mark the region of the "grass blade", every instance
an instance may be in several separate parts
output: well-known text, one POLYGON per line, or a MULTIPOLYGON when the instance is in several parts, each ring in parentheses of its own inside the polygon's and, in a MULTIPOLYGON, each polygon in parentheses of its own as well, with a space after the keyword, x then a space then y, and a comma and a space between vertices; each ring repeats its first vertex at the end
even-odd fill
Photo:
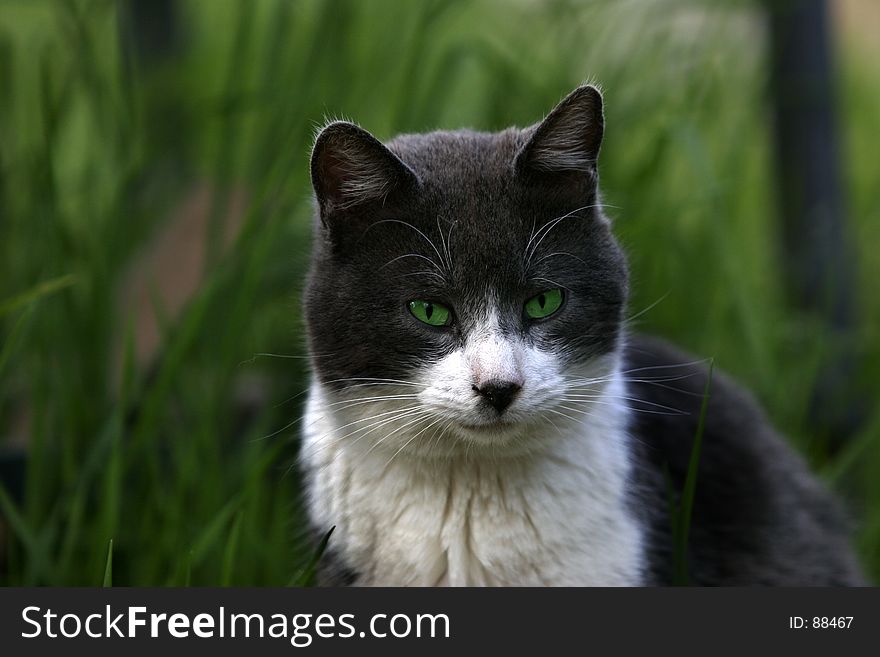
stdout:
POLYGON ((695 496, 705 422, 714 367, 714 360, 710 359, 707 378, 703 394, 698 424, 691 452, 687 474, 678 508, 678 512, 673 525, 674 544, 673 565, 673 584, 680 586, 688 585, 687 560, 687 546, 695 496))
POLYGON ((109 543, 107 557, 102 586, 106 588, 113 586, 112 581, 113 557, 113 539, 109 539, 109 543))
POLYGON ((224 553, 222 575, 222 586, 227 587, 231 585, 232 573, 238 546, 241 531, 242 519, 243 514, 240 511, 236 516, 231 529, 225 548, 224 553))
POLYGON ((67 274, 38 284, 28 290, 5 301, 0 304, 0 318, 34 302, 70 286, 74 284, 76 279, 72 274, 67 274))
POLYGON ((224 528, 236 511, 240 502, 238 498, 234 498, 227 503, 217 514, 194 543, 190 552, 191 556, 190 562, 191 566, 197 566, 201 561, 205 555, 213 546, 217 545, 218 540, 224 528))
POLYGON ((0 351, 0 378, 2 378, 6 365, 19 343, 29 319, 32 315, 32 306, 26 312, 19 316, 12 328, 0 351))
POLYGON ((5 487, 0 482, 0 509, 5 517, 9 526, 18 537, 26 549, 31 552, 36 550, 38 541, 27 525, 26 522, 16 507, 16 504, 8 494, 5 487))
POLYGON ((326 534, 321 541, 307 566, 300 571, 297 575, 292 578, 288 585, 294 587, 305 587, 313 585, 317 567, 329 543, 330 538, 335 528, 335 524, 326 534))

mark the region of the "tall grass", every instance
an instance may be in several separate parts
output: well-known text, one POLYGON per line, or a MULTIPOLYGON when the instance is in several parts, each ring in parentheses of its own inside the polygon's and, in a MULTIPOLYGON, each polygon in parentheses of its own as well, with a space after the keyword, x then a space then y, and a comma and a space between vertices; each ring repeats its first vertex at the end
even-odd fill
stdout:
MULTIPOLYGON (((489 130, 535 122, 567 91, 586 78, 600 81, 606 93, 608 130, 600 164, 606 200, 633 267, 633 313, 649 307, 636 326, 672 338, 731 372, 755 391, 774 421, 856 509, 859 548, 874 576, 880 576, 880 417, 872 406, 861 431, 841 454, 829 457, 808 420, 811 393, 831 336, 818 324, 791 311, 781 285, 769 127, 763 21, 756 5, 689 0, 568 2, 213 1, 182 2, 182 45, 169 57, 146 65, 120 44, 120 6, 110 0, 46 2, 0 4, 0 440, 26 444, 27 478, 21 501, 0 490, 5 539, 0 580, 8 584, 286 584, 313 567, 300 507, 295 437, 305 377, 304 360, 255 355, 305 353, 298 297, 309 243, 311 209, 307 171, 308 150, 316 126, 329 116, 350 116, 382 138, 398 132, 467 126, 489 130), (194 188, 211 190, 203 280, 181 313, 166 307, 158 291, 148 301, 159 320, 160 346, 153 360, 138 357, 135 318, 119 295, 132 268, 194 188), (245 199, 238 236, 225 248, 223 235, 237 197, 245 199)), ((864 399, 875 400, 880 392, 880 302, 871 288, 880 275, 880 257, 872 246, 880 237, 880 164, 872 146, 880 113, 878 66, 843 41, 839 61, 849 206, 860 266, 861 327, 847 339, 858 350, 864 399)))

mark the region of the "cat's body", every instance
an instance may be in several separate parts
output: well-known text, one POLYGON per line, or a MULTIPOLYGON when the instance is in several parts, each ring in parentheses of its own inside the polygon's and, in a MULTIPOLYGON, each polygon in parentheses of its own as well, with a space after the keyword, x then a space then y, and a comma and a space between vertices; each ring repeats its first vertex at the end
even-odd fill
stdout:
MULTIPOLYGON (((398 137, 386 147, 352 124, 333 123, 318 137, 311 165, 320 217, 305 304, 315 373, 304 421, 302 455, 311 518, 317 534, 336 526, 324 570, 324 582, 366 585, 639 585, 671 582, 669 491, 681 492, 693 443, 706 374, 705 366, 657 341, 627 336, 622 326, 628 285, 625 261, 598 202, 596 160, 603 129, 600 96, 591 86, 573 92, 537 127, 492 134, 463 131, 398 137)), ((712 384, 689 546, 688 571, 692 582, 707 584, 855 584, 861 582, 836 505, 771 428, 749 397, 720 375, 712 384)))

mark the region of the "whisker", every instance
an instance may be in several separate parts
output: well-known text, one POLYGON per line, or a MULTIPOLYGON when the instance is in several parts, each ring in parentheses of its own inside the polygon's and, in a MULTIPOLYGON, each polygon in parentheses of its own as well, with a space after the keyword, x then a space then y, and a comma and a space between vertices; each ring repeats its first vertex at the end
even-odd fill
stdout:
MULTIPOLYGON (((393 385, 411 385, 415 386, 417 384, 411 384, 401 383, 391 384, 376 382, 374 383, 368 382, 366 383, 362 383, 346 386, 346 389, 355 388, 375 386, 381 386, 390 387, 393 385)), ((310 388, 306 388, 298 393, 272 406, 273 410, 279 408, 302 396, 310 391, 310 388)))
POLYGON ((428 429, 442 421, 445 418, 439 417, 415 434, 408 440, 397 450, 383 467, 383 471, 390 466, 393 461, 397 456, 399 454, 417 438, 428 429))
POLYGON ((256 359, 261 357, 270 358, 301 360, 310 360, 314 358, 324 358, 333 356, 341 352, 339 350, 323 353, 296 354, 282 354, 267 352, 260 352, 254 353, 252 357, 240 362, 239 365, 253 363, 256 359))
POLYGON ((417 399, 419 394, 386 395, 337 401, 328 403, 327 406, 332 407, 340 406, 337 410, 342 410, 369 403, 375 403, 381 401, 391 401, 417 399))
MULTIPOLYGON (((376 444, 381 443, 384 439, 413 424, 420 421, 427 416, 427 412, 420 408, 417 412, 410 413, 404 416, 393 418, 384 422, 379 426, 374 428, 355 439, 351 445, 355 445, 366 436, 398 420, 412 418, 396 429, 392 433, 382 437, 376 444)), ((376 446, 375 444, 368 450, 368 454, 376 446)))
POLYGON ((587 268, 587 263, 581 258, 573 254, 566 252, 555 252, 550 254, 543 256, 534 263, 535 266, 546 260, 553 257, 562 256, 567 256, 575 259, 582 263, 587 268))
POLYGON ((436 272, 424 270, 403 273, 399 276, 428 276, 436 278, 440 280, 445 285, 446 279, 442 275, 436 272))
POLYGON ((668 369, 686 367, 691 367, 701 365, 710 362, 711 358, 707 358, 694 361, 676 364, 661 365, 636 368, 621 371, 620 374, 628 374, 636 372, 645 371, 664 369, 668 369))
MULTIPOLYGON (((338 445, 342 441, 363 431, 364 433, 352 442, 353 445, 370 433, 399 420, 409 418, 424 412, 420 407, 414 407, 401 412, 393 417, 387 417, 344 434, 341 436, 333 436, 333 434, 339 429, 331 430, 316 439, 316 448, 307 455, 314 456, 327 447, 338 445), (332 440, 325 440, 328 436, 332 436, 332 440)), ((374 420, 380 416, 372 416, 344 426, 346 427, 358 422, 374 420)))
POLYGON ((544 419, 552 425, 561 436, 562 432, 560 428, 548 417, 542 413, 541 414, 541 418, 544 419))
MULTIPOLYGON (((253 439, 249 442, 257 442, 269 439, 289 429, 300 422, 307 417, 308 413, 304 413, 277 430, 271 433, 261 437, 253 439)), ((357 400, 345 400, 341 402, 337 402, 328 405, 340 404, 341 403, 352 402, 350 406, 345 406, 334 410, 339 411, 344 410, 353 406, 360 405, 357 400)), ((379 417, 382 415, 392 413, 403 409, 395 409, 381 414, 377 414, 370 417, 379 417)), ((402 399, 414 399, 417 395, 408 395, 399 397, 402 399)), ((320 419, 319 417, 307 426, 310 426, 320 419)), ((416 408, 420 405, 415 405, 407 408, 416 408)), ((373 399, 367 399, 366 402, 371 402, 373 399)))
POLYGON ((547 411, 561 416, 571 421, 572 422, 577 423, 581 421, 579 419, 566 414, 559 411, 555 408, 548 408, 547 411))
MULTIPOLYGON (((664 379, 652 380, 633 379, 626 382, 641 383, 645 383, 643 384, 664 388, 674 392, 699 398, 704 397, 703 393, 685 390, 673 386, 667 385, 659 381, 664 381, 664 379)), ((685 376, 668 380, 679 380, 685 378, 685 376)))
POLYGON ((529 248, 537 237, 550 230, 558 223, 568 217, 580 211, 588 209, 595 206, 588 205, 574 210, 562 216, 554 218, 543 225, 537 232, 533 232, 532 236, 526 246, 525 251, 528 259, 530 253, 529 248))
POLYGON ((328 384, 352 381, 359 381, 382 382, 423 387, 429 387, 428 384, 414 383, 416 382, 385 378, 363 377, 348 377, 346 378, 340 378, 324 382, 324 383, 328 384))
POLYGON ((662 296, 652 303, 635 314, 629 317, 625 321, 625 323, 630 323, 634 321, 634 320, 648 312, 658 305, 668 297, 671 292, 672 291, 668 291, 662 295, 662 296))
POLYGON ((426 261, 433 266, 439 270, 441 279, 442 277, 444 281, 445 279, 442 275, 444 270, 435 262, 429 258, 420 254, 409 253, 399 256, 398 256, 387 262, 379 268, 381 270, 399 260, 409 257, 413 257, 425 260, 426 261))
POLYGON ((437 229, 440 236, 443 252, 446 258, 445 265, 448 271, 452 270, 448 247, 446 240, 443 234, 442 228, 440 224, 440 219, 438 214, 436 218, 437 229))
MULTIPOLYGON (((427 241, 428 243, 437 255, 440 261, 443 262, 443 258, 433 241, 422 231, 411 223, 397 219, 385 219, 373 223, 371 228, 385 223, 397 223, 412 229, 427 241)), ((437 265, 438 269, 443 272, 443 268, 437 265)))
POLYGON ((416 404, 400 409, 396 409, 380 413, 374 414, 365 418, 361 418, 357 419, 339 427, 336 427, 330 431, 335 432, 365 421, 370 421, 379 418, 387 418, 387 416, 396 414, 397 413, 406 413, 421 408, 421 405, 416 404))
MULTIPOLYGON (((412 420, 402 425, 390 433, 384 436, 371 446, 367 453, 368 454, 370 453, 389 438, 404 429, 416 423, 424 420, 430 417, 430 413, 424 412, 419 416, 412 420)), ((409 444, 409 440, 408 442, 405 444, 409 444)))
POLYGON ((548 278, 542 277, 536 277, 531 280, 538 281, 542 281, 547 283, 555 287, 562 288, 568 290, 569 288, 565 285, 548 278))
MULTIPOLYGON (((333 429, 316 439, 316 444, 312 446, 311 450, 307 452, 303 451, 303 456, 310 459, 315 457, 321 452, 331 447, 337 446, 344 440, 362 431, 366 432, 351 442, 354 445, 367 435, 384 427, 391 423, 418 413, 422 413, 421 409, 417 409, 412 411, 402 412, 399 415, 381 420, 372 424, 347 433, 342 436, 334 437, 329 440, 324 440, 333 434, 333 429)), ((330 462, 322 465, 321 470, 330 467, 335 460, 335 455, 330 462)), ((284 474, 286 475, 293 466, 284 474)), ((368 420, 375 418, 366 418, 368 420)))
POLYGON ((631 401, 669 410, 681 412, 680 409, 676 409, 665 405, 631 396, 611 394, 606 392, 593 394, 579 393, 573 393, 565 392, 566 397, 586 400, 597 399, 620 400, 631 401))
MULTIPOLYGON (((637 403, 641 403, 659 407, 665 409, 661 411, 641 408, 636 408, 629 404, 627 409, 635 412, 656 414, 663 415, 691 415, 688 412, 641 400, 629 398, 617 398, 621 400, 625 399, 637 403)), ((618 405, 611 401, 605 400, 601 398, 580 398, 562 397, 563 400, 568 402, 585 404, 590 405, 601 405, 614 406, 618 405)))
POLYGON ((541 234, 540 238, 529 251, 532 240, 526 245, 526 268, 531 267, 531 260, 540 245, 555 227, 564 220, 571 217, 580 211, 601 207, 602 204, 590 204, 592 205, 583 206, 550 221, 545 224, 532 239, 533 239, 541 234))

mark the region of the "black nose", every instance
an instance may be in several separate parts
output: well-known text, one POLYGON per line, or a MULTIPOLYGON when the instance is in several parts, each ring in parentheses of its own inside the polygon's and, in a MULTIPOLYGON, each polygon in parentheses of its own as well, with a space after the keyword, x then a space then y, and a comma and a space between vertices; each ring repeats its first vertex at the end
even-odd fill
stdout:
POLYGON ((500 413, 504 411, 511 403, 521 388, 521 385, 511 382, 494 380, 480 386, 473 385, 473 390, 483 397, 500 413))

